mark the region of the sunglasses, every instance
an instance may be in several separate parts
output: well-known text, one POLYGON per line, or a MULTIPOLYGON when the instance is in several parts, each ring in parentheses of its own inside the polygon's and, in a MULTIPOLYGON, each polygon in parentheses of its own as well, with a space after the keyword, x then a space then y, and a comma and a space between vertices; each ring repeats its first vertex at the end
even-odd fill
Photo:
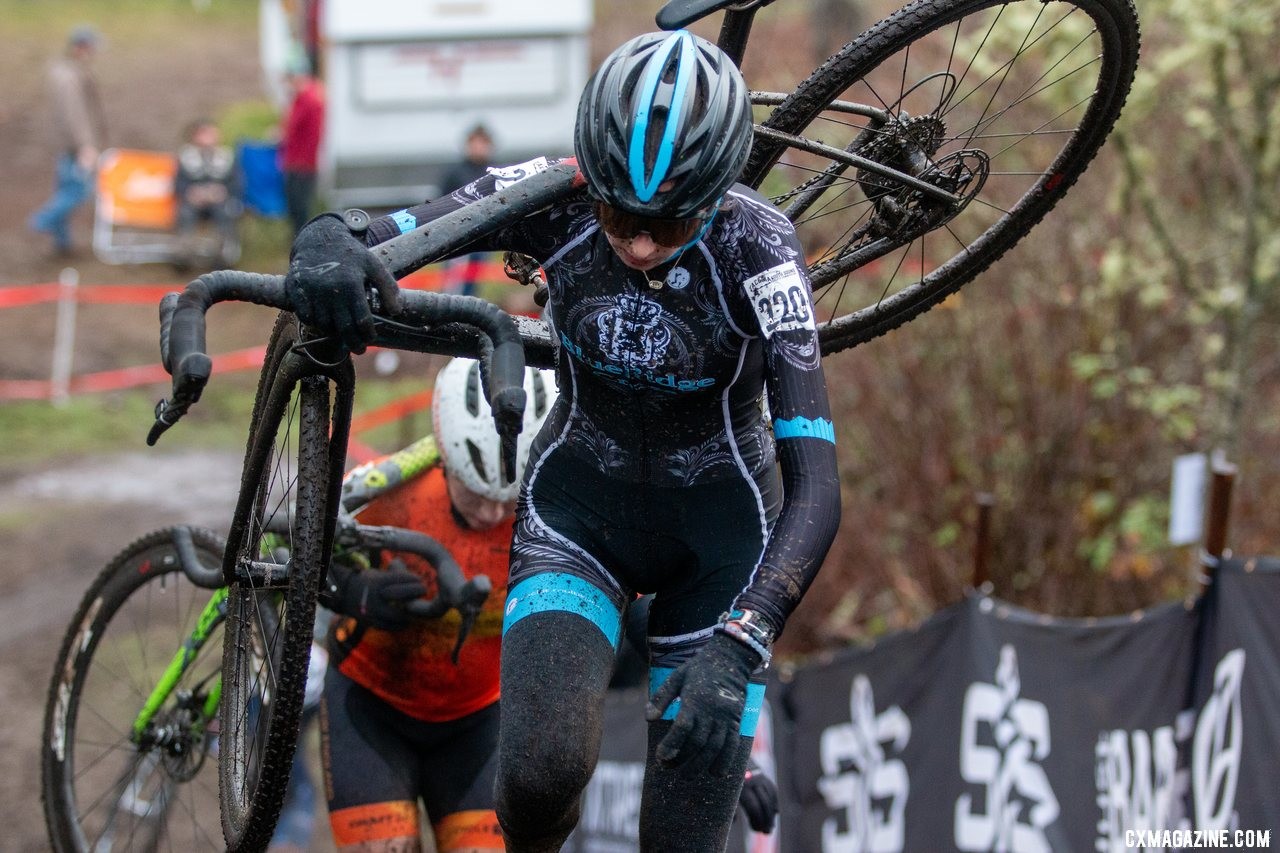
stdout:
POLYGON ((638 216, 596 200, 595 212, 602 229, 609 235, 618 239, 629 240, 642 233, 647 233, 655 243, 669 248, 682 246, 692 240, 707 221, 710 215, 680 219, 663 219, 638 216))

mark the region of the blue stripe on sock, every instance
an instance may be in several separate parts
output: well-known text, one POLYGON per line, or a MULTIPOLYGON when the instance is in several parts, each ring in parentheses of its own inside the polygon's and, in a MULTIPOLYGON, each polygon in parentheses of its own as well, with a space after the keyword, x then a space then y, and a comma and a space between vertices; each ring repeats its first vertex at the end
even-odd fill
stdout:
POLYGON ((616 649, 620 638, 621 621, 619 612, 606 593, 579 577, 563 573, 544 573, 525 579, 509 591, 506 603, 503 630, 504 635, 519 620, 532 614, 549 611, 563 611, 583 617, 596 626, 616 649))

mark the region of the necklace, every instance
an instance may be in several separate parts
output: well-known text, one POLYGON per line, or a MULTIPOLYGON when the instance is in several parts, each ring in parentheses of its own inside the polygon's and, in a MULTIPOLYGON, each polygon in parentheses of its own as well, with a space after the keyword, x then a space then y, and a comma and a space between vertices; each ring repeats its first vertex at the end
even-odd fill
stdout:
POLYGON ((680 260, 688 246, 681 248, 675 256, 663 264, 670 264, 664 278, 647 278, 647 282, 650 289, 656 291, 663 289, 670 281, 675 289, 681 288, 688 280, 690 274, 679 267, 680 260), (673 278, 680 279, 678 273, 683 275, 683 281, 673 281, 673 278))

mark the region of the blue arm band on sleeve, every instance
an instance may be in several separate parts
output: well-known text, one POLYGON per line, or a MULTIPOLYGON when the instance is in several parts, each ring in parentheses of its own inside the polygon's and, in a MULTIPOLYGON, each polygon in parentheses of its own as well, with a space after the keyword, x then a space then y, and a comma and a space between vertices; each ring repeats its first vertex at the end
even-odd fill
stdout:
POLYGON ((833 423, 825 418, 811 419, 801 416, 789 419, 776 419, 773 424, 775 437, 779 439, 806 437, 819 438, 835 444, 835 435, 833 423))
POLYGON ((412 230, 417 227, 417 218, 405 210, 401 210, 390 215, 390 218, 395 221, 402 234, 412 230))

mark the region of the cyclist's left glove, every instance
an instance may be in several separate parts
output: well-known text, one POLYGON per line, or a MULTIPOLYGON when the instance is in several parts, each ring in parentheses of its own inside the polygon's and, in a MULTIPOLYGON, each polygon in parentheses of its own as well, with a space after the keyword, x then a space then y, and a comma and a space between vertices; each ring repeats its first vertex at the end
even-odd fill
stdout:
POLYGON ((657 746, 657 758, 668 766, 682 766, 691 774, 707 770, 715 776, 726 776, 740 744, 740 728, 746 700, 746 689, 749 677, 762 661, 761 655, 750 647, 728 635, 716 632, 697 654, 676 669, 652 696, 646 711, 646 718, 651 722, 658 720, 678 696, 680 704, 673 726, 657 746))
POLYGON ((369 305, 367 287, 377 290, 383 311, 394 312, 398 307, 398 286, 389 272, 336 214, 328 213, 316 217, 302 229, 293 243, 288 274, 285 279, 286 293, 299 319, 305 324, 338 336, 352 352, 362 353, 375 336, 373 316, 369 305))

